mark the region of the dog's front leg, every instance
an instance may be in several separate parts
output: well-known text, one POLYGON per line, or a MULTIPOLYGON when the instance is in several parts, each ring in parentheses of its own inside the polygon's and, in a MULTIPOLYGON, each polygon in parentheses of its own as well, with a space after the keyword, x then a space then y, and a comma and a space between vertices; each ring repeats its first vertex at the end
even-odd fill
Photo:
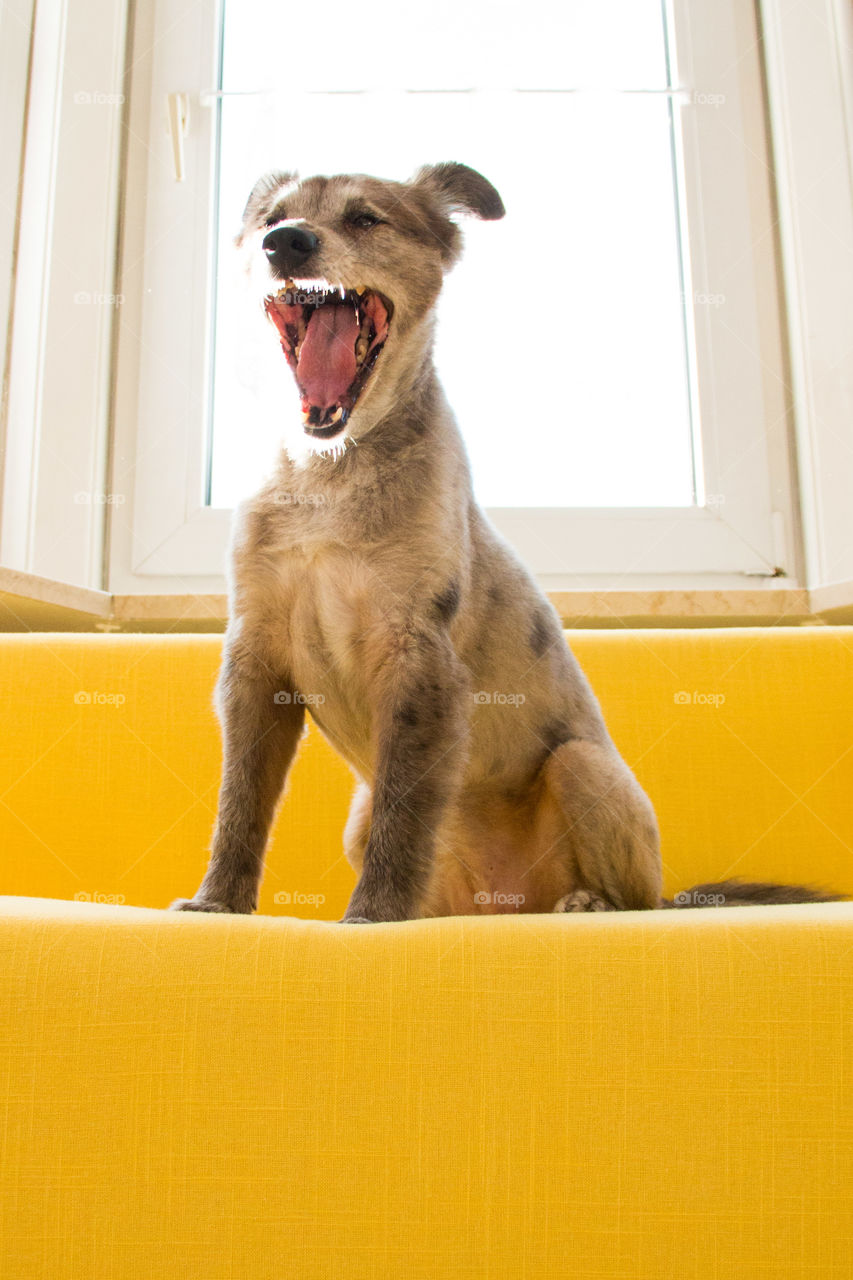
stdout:
POLYGON ((276 679, 268 667, 240 644, 227 648, 216 689, 216 702, 223 733, 223 774, 210 861, 201 885, 192 900, 180 899, 171 905, 174 910, 214 912, 250 913, 256 909, 265 849, 274 808, 298 744, 304 721, 304 707, 287 683, 276 679))
POLYGON ((432 866, 438 825, 445 807, 458 788, 466 750, 470 712, 469 676, 443 633, 424 631, 402 637, 394 657, 383 665, 378 677, 377 758, 369 833, 365 845, 361 875, 343 920, 350 923, 406 920, 417 916, 432 866))

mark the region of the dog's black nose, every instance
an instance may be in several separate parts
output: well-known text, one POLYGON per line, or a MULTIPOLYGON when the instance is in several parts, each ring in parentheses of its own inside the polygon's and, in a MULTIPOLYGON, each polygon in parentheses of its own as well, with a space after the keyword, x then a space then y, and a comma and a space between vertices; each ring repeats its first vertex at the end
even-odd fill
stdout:
POLYGON ((280 273, 291 273, 305 264, 320 244, 318 238, 312 231, 299 227, 278 227, 270 232, 263 239, 262 246, 271 266, 280 273))

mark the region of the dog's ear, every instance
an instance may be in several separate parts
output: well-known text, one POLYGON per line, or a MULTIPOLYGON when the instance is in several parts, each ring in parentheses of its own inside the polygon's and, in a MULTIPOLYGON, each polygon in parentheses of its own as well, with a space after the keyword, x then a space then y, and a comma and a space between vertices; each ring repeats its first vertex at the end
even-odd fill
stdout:
POLYGON ((478 172, 463 164, 449 162, 421 167, 412 180, 412 185, 427 191, 440 203, 446 213, 460 212, 474 215, 485 220, 497 220, 504 216, 505 210, 501 197, 493 185, 478 172))
POLYGON ((297 181, 298 175, 294 172, 272 171, 260 177, 253 187, 247 201, 242 218, 242 229, 238 241, 244 232, 253 225, 263 222, 265 215, 271 211, 276 196, 282 188, 297 181))

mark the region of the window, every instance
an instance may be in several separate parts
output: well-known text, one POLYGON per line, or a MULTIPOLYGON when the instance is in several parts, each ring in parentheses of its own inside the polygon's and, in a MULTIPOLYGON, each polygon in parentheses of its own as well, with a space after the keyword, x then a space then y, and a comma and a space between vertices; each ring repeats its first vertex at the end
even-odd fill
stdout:
POLYGON ((352 8, 332 3, 323 9, 323 55, 302 56, 290 35, 290 9, 264 0, 227 1, 222 19, 159 0, 155 29, 146 163, 145 269, 138 432, 133 448, 132 540, 116 588, 207 586, 223 565, 230 506, 251 489, 275 446, 279 399, 271 401, 267 370, 278 355, 274 339, 249 313, 230 246, 246 194, 259 172, 281 165, 311 172, 357 170, 404 178, 423 162, 456 158, 479 168, 500 190, 509 213, 504 223, 466 226, 466 256, 448 279, 440 315, 436 360, 472 457, 477 492, 494 520, 546 586, 697 578, 726 586, 793 567, 788 439, 772 200, 755 14, 735 0, 589 0, 518 7, 433 5, 423 14, 386 3, 372 8, 369 24, 352 8), (178 90, 190 99, 189 128, 182 142, 186 181, 177 183, 163 103, 178 90))
POLYGON ((660 0, 618 0, 557 6, 536 0, 520 26, 516 4, 489 4, 487 40, 482 8, 439 5, 405 42, 405 58, 394 56, 411 27, 411 9, 389 2, 374 8, 369 24, 347 3, 326 6, 322 64, 335 72, 318 78, 310 60, 290 59, 286 88, 276 89, 290 18, 285 7, 225 0, 218 198, 219 217, 211 502, 228 507, 260 481, 282 412, 295 413, 293 403, 282 404, 279 378, 264 386, 266 362, 233 266, 233 237, 248 190, 270 160, 301 173, 367 172, 404 180, 423 162, 459 158, 484 173, 500 190, 509 213, 499 226, 467 226, 467 252, 446 283, 438 327, 437 366, 468 445, 478 497, 489 507, 684 506, 695 496, 675 180, 666 20, 660 0))

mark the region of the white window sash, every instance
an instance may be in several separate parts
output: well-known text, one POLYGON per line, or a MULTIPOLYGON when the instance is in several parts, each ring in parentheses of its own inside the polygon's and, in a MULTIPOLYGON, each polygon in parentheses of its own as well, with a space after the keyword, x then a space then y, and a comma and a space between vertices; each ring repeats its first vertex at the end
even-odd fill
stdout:
POLYGON ((813 587, 847 583, 847 590, 829 592, 833 600, 853 600, 853 538, 851 534, 851 497, 853 490, 853 167, 853 11, 847 0, 761 0, 779 206, 779 224, 785 280, 786 313, 803 520, 807 582, 813 587))
MULTIPOLYGON (((683 509, 499 510, 488 513, 535 571, 554 586, 592 580, 652 581, 667 575, 685 585, 743 585, 743 578, 798 573, 789 456, 789 420, 773 233, 775 215, 767 156, 759 49, 752 7, 728 0, 672 0, 680 80, 693 88, 693 100, 676 105, 679 163, 690 237, 691 336, 696 352, 696 396, 702 415, 704 506, 683 509), (707 302, 723 294, 724 305, 707 302)), ((176 0, 157 0, 153 39, 156 51, 147 88, 148 136, 131 144, 131 174, 145 164, 147 176, 141 335, 129 362, 134 368, 125 385, 138 384, 138 413, 117 422, 116 454, 124 460, 113 484, 123 492, 133 476, 132 500, 114 515, 110 585, 121 592, 215 589, 225 560, 231 513, 203 504, 209 369, 215 185, 215 112, 209 90, 215 83, 218 33, 210 11, 184 12, 176 0), (191 129, 185 143, 187 180, 177 184, 163 117, 167 93, 188 92, 192 105, 191 129)))
MULTIPOLYGON (((102 0, 41 0, 27 17, 25 4, 16 6, 22 21, 33 21, 16 268, 10 312, 13 318, 7 381, 1 558, 5 566, 95 588, 102 586, 112 347, 117 293, 115 282, 125 65, 126 12, 124 6, 102 0)), ((4 51, 3 59, 25 53, 21 29, 4 51)))

